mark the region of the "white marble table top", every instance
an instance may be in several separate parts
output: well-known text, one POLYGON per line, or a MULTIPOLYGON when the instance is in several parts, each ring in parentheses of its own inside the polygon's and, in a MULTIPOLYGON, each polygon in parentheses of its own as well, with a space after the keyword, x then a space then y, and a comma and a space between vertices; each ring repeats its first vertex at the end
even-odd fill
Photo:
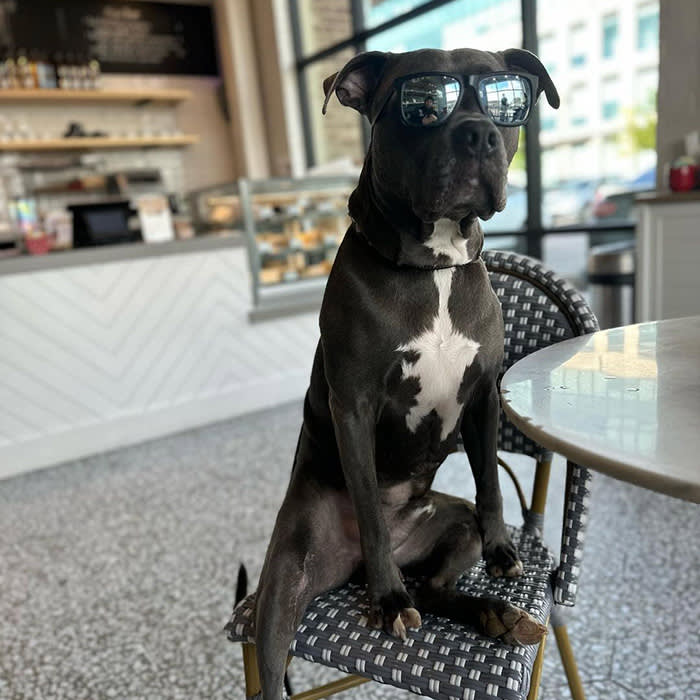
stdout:
POLYGON ((546 447, 582 465, 632 483, 685 500, 700 503, 700 320, 699 316, 626 326, 568 340, 531 354, 511 367, 503 377, 501 391, 504 410, 513 423, 524 433, 546 447))

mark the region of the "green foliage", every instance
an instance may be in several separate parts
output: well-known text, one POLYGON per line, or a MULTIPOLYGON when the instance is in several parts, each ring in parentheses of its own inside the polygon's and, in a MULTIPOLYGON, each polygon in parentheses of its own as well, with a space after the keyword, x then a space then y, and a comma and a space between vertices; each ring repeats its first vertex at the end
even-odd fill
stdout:
POLYGON ((623 109, 624 121, 624 126, 618 137, 621 152, 627 154, 635 154, 644 150, 655 150, 656 146, 657 113, 656 106, 656 94, 654 91, 644 103, 623 109))

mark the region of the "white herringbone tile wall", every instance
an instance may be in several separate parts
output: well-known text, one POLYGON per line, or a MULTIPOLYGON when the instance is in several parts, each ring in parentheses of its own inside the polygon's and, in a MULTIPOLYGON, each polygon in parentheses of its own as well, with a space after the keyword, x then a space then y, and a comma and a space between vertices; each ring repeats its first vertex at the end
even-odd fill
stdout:
POLYGON ((249 276, 244 249, 238 248, 69 268, 0 277, 0 477, 70 459, 247 412, 304 396, 318 334, 317 314, 310 313, 250 325, 247 316, 250 305, 249 276))

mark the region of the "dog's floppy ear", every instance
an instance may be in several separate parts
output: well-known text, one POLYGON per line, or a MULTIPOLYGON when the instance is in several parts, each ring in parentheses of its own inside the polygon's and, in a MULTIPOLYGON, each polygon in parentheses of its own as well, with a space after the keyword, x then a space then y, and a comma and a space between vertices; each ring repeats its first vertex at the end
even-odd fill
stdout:
POLYGON ((334 91, 342 104, 353 108, 362 114, 367 114, 375 90, 377 86, 388 56, 385 52, 372 51, 359 54, 353 58, 338 72, 325 79, 323 83, 325 98, 322 111, 325 115, 330 97, 334 91))
POLYGON ((544 91, 548 102, 553 108, 557 109, 560 105, 560 99, 557 90, 546 69, 537 56, 529 51, 522 49, 509 49, 502 52, 506 64, 510 67, 514 67, 521 68, 539 77, 538 97, 541 92, 544 91))

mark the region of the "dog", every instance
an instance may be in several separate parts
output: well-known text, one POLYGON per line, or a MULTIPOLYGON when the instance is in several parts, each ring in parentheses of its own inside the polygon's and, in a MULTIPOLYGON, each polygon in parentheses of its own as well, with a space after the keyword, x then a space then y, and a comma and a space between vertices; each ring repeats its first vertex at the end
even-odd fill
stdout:
POLYGON ((483 556, 492 576, 519 576, 523 566, 504 526, 497 468, 498 395, 496 382, 503 360, 504 333, 501 310, 480 255, 484 239, 478 219, 486 219, 505 207, 507 168, 517 149, 519 125, 542 91, 555 108, 560 100, 549 74, 536 56, 519 48, 494 53, 460 48, 454 51, 424 50, 395 54, 371 51, 357 56, 324 82, 324 115, 331 95, 371 120, 371 141, 357 187, 348 200, 351 224, 338 251, 327 285, 320 314, 320 339, 315 355, 290 482, 276 521, 260 579, 254 615, 263 700, 277 700, 281 695, 288 649, 306 608, 315 595, 347 582, 359 569, 365 574, 370 624, 400 638, 421 624, 419 609, 448 615, 510 643, 535 644, 546 631, 532 616, 504 601, 469 597, 456 592, 456 579, 483 556), (476 484, 476 504, 430 490, 436 471, 448 454, 454 452, 461 433, 476 484), (410 568, 424 583, 408 592, 401 573, 410 568))

